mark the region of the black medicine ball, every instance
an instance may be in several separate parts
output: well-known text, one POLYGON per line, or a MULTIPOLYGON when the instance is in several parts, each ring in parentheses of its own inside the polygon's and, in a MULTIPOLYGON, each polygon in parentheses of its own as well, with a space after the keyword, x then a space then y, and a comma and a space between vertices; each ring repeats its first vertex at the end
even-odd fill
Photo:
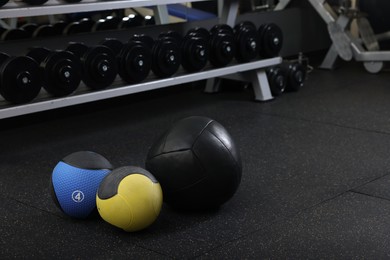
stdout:
POLYGON ((164 195, 164 201, 171 206, 179 209, 194 210, 201 210, 215 208, 228 201, 235 193, 241 181, 242 169, 241 159, 237 148, 232 138, 224 127, 219 123, 212 119, 204 117, 194 116, 180 120, 156 141, 149 151, 146 162, 146 167, 158 180, 162 187, 164 195))

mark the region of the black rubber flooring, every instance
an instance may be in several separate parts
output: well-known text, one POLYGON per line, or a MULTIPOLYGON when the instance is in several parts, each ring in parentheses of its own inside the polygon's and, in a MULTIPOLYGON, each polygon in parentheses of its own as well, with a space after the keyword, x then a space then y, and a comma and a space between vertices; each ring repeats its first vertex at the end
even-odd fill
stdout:
POLYGON ((144 93, 102 102, 53 111, 1 121, 0 140, 0 259, 18 258, 35 259, 161 259, 170 258, 187 259, 192 258, 215 259, 387 259, 390 255, 390 72, 383 72, 378 75, 369 75, 359 64, 349 63, 334 71, 313 70, 305 86, 299 93, 287 93, 271 102, 254 102, 251 88, 244 89, 227 82, 221 94, 205 95, 198 86, 188 85, 144 93), (91 150, 106 156, 115 166, 132 165, 143 166, 147 152, 153 141, 175 121, 191 115, 209 116, 223 124, 232 135, 240 149, 244 168, 242 182, 235 196, 218 210, 194 213, 174 211, 165 204, 156 223, 142 232, 128 233, 113 227, 98 218, 80 221, 68 218, 57 209, 50 196, 49 181, 52 169, 60 159, 70 153, 81 150, 91 150))

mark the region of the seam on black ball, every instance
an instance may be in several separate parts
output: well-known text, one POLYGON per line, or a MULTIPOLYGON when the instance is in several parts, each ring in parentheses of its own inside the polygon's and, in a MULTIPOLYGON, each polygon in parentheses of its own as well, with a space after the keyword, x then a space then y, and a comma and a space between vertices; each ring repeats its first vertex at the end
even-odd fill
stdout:
POLYGON ((232 155, 230 151, 223 142, 220 138, 219 138, 213 133, 207 130, 209 133, 213 135, 216 139, 220 141, 220 142, 225 148, 227 152, 228 150, 228 153, 234 162, 235 166, 236 166, 236 170, 240 171, 241 166, 240 168, 238 164, 238 163, 235 159, 233 155, 232 155))
POLYGON ((210 120, 207 124, 201 131, 197 136, 194 141, 192 146, 191 147, 191 151, 192 149, 199 138, 210 124, 213 122, 214 122, 214 120, 210 120))
POLYGON ((189 151, 192 149, 190 148, 185 148, 187 149, 183 149, 172 151, 161 153, 147 159, 151 160, 162 155, 164 155, 180 152, 189 151))

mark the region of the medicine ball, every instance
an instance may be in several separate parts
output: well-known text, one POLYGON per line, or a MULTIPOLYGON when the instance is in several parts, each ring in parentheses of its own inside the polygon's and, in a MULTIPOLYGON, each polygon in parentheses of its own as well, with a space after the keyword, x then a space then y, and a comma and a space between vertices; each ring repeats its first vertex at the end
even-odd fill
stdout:
POLYGON ((160 184, 154 176, 149 172, 139 167, 130 166, 126 166, 114 170, 103 179, 96 195, 97 208, 100 215, 105 221, 128 232, 139 231, 151 225, 157 218, 161 210, 163 198, 160 184))
POLYGON ((113 168, 109 161, 101 155, 90 151, 79 151, 71 154, 62 159, 55 167, 52 173, 50 184, 51 194, 56 205, 68 216, 76 218, 87 218, 96 208, 96 193, 101 181, 113 168))
POLYGON ((181 120, 175 124, 164 134, 158 139, 150 149, 147 156, 146 167, 160 182, 164 193, 164 201, 176 209, 193 210, 204 210, 218 207, 230 199, 236 191, 241 181, 242 167, 239 152, 232 138, 224 127, 219 123, 212 119, 204 117, 192 116, 181 120))

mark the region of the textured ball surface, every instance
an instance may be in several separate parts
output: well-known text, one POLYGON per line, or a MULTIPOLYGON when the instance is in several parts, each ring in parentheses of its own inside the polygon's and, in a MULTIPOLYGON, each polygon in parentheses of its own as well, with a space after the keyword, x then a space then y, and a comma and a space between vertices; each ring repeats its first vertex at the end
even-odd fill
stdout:
POLYGON ((163 198, 161 187, 156 178, 149 172, 142 168, 131 166, 126 166, 114 170, 103 179, 98 190, 96 197, 96 201, 99 214, 105 221, 128 232, 139 231, 151 225, 157 218, 161 210, 163 198))
POLYGON ((217 207, 229 200, 235 193, 241 181, 242 169, 239 152, 231 137, 227 131, 222 125, 210 118, 194 116, 183 119, 175 124, 162 136, 158 139, 150 149, 147 156, 146 167, 160 182, 164 193, 164 201, 175 208, 191 210, 203 210, 217 207))
POLYGON ((76 218, 87 218, 96 208, 96 202, 95 198, 97 190, 102 180, 111 170, 113 168, 109 161, 101 155, 90 151, 80 151, 67 156, 56 165, 52 173, 51 180, 51 191, 52 197, 56 205, 68 216, 76 218))

